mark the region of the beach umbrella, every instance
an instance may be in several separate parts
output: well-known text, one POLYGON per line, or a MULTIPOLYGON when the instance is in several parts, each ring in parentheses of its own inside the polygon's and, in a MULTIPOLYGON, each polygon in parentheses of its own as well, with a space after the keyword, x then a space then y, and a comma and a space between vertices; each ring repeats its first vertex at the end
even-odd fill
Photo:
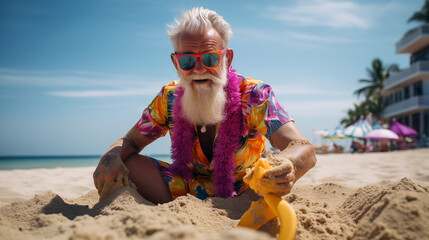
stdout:
POLYGON ((399 138, 399 136, 395 133, 392 131, 388 129, 376 129, 367 133, 364 138, 366 139, 377 140, 395 140, 399 138))
POLYGON ((373 125, 373 129, 380 129, 383 127, 378 123, 377 123, 373 125))
POLYGON ((324 136, 328 134, 329 133, 328 130, 324 129, 325 130, 318 130, 313 133, 314 135, 319 136, 324 136))
POLYGON ((400 123, 395 120, 393 120, 391 125, 389 129, 397 134, 397 135, 402 136, 413 137, 418 135, 417 131, 414 130, 414 129, 400 123))
MULTIPOLYGON (((324 129, 325 130, 321 130, 313 131, 313 144, 317 145, 316 144, 316 140, 314 136, 318 136, 317 139, 319 139, 319 138, 324 136, 328 134, 328 130, 324 129)), ((324 145, 324 141, 323 140, 324 140, 323 138, 321 143, 323 145, 324 145)))
POLYGON ((322 138, 327 139, 342 139, 348 137, 345 135, 344 134, 342 130, 338 125, 334 130, 335 131, 330 132, 327 134, 323 136, 322 137, 322 138))
POLYGON ((368 132, 372 130, 372 128, 371 126, 365 118, 361 117, 359 120, 352 125, 348 127, 344 130, 344 134, 350 137, 354 137, 361 138, 365 136, 368 132))

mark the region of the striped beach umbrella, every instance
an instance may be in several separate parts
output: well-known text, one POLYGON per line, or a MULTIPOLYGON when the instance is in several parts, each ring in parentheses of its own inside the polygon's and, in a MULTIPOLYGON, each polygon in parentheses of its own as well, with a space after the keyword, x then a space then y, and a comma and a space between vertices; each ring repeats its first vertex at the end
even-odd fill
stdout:
POLYGON ((363 138, 366 134, 372 130, 372 128, 371 126, 365 118, 361 117, 359 120, 352 125, 348 127, 344 130, 344 134, 350 137, 363 138))
POLYGON ((343 132, 343 130, 338 126, 333 130, 335 131, 330 132, 327 134, 323 136, 322 137, 322 138, 327 139, 342 139, 347 137, 343 132))

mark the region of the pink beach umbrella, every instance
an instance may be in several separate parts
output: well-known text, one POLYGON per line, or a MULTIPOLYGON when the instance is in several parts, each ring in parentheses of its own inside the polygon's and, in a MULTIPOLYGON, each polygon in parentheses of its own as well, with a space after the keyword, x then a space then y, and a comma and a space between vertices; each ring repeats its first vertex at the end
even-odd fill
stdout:
POLYGON ((400 123, 395 120, 394 119, 389 129, 394 132, 398 135, 400 136, 404 136, 413 137, 418 135, 417 131, 414 130, 414 129, 400 123))
POLYGON ((376 129, 367 133, 364 138, 366 139, 377 140, 395 140, 399 138, 399 136, 395 133, 392 131, 388 129, 376 129))

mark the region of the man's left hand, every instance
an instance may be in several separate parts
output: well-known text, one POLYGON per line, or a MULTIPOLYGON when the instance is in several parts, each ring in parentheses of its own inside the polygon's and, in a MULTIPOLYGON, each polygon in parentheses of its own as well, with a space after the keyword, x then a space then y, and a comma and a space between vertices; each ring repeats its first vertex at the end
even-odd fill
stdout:
POLYGON ((272 169, 266 171, 264 176, 261 180, 261 186, 264 192, 270 193, 280 197, 285 195, 290 192, 295 181, 295 168, 293 162, 289 159, 274 155, 270 154, 267 159, 268 163, 272 166, 272 169))

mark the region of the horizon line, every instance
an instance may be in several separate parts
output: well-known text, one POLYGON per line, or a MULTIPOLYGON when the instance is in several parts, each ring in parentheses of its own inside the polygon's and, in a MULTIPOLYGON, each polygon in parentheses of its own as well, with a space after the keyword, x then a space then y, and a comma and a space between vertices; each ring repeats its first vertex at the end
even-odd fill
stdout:
MULTIPOLYGON (((0 161, 1 159, 10 158, 59 158, 57 157, 66 158, 74 158, 93 157, 100 157, 104 154, 86 154, 82 155, 0 155, 0 161)), ((160 155, 166 155, 171 156, 171 153, 155 153, 157 154, 152 153, 150 154, 145 154, 149 156, 160 155)))

